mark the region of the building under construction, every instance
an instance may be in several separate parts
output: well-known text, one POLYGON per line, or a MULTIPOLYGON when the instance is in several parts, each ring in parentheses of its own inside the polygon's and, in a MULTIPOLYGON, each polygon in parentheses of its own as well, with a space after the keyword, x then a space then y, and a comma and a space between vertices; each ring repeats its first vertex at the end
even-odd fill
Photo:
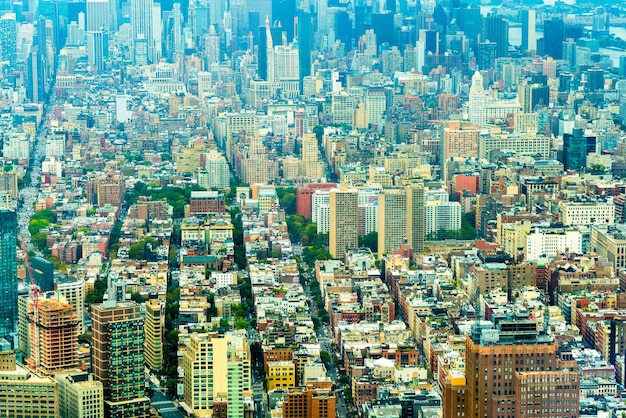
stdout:
POLYGON ((76 313, 71 304, 67 303, 64 299, 51 292, 40 297, 38 303, 38 314, 36 319, 32 302, 29 310, 31 339, 31 344, 37 340, 40 347, 31 347, 31 356, 32 362, 42 373, 49 374, 75 369, 78 365, 78 319, 76 313))

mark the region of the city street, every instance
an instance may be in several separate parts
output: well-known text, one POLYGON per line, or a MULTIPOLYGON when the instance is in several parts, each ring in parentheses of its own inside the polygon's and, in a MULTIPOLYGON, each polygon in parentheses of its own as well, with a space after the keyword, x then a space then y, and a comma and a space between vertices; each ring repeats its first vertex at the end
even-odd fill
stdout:
POLYGON ((159 413, 163 418, 183 418, 184 416, 177 408, 174 402, 157 389, 154 387, 154 393, 151 399, 151 405, 155 407, 159 413))

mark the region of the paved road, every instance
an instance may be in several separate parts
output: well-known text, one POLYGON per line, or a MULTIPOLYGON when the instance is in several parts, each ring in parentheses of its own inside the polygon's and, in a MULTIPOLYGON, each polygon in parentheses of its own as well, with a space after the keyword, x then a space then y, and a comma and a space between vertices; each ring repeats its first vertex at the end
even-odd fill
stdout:
POLYGON ((162 393, 159 390, 155 389, 153 395, 151 399, 151 405, 155 407, 159 413, 163 418, 184 418, 184 415, 178 410, 176 406, 172 400, 168 398, 162 393))

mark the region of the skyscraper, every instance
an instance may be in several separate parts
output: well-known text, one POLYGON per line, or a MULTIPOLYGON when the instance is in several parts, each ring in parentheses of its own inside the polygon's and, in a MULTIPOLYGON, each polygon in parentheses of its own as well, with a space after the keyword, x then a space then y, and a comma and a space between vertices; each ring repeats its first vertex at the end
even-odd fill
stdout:
POLYGON ((301 84, 304 77, 311 75, 311 51, 313 44, 313 22, 311 13, 304 10, 298 9, 297 34, 299 57, 299 75, 301 84))
POLYGON ((0 209, 0 312, 0 339, 5 339, 12 343, 16 332, 16 323, 18 315, 17 296, 17 262, 16 251, 17 239, 16 235, 17 227, 17 217, 15 212, 4 209, 0 209))
POLYGON ((342 259, 345 255, 347 249, 358 248, 358 195, 356 189, 349 189, 345 183, 342 183, 338 189, 331 189, 329 194, 330 208, 329 250, 332 257, 342 259))
POLYGON ((110 12, 111 9, 110 0, 87 0, 86 5, 86 31, 94 31, 111 30, 111 24, 112 16, 110 12))
POLYGON ((258 29, 257 56, 258 67, 257 72, 258 77, 262 80, 267 81, 268 59, 268 42, 272 43, 271 42, 271 36, 269 28, 269 22, 266 18, 265 26, 260 26, 258 29))
POLYGON ((508 22, 504 17, 490 14, 482 18, 481 42, 489 41, 496 43, 496 58, 508 56, 509 41, 508 36, 509 27, 508 22))
POLYGON ((472 77, 472 81, 469 94, 469 108, 468 110, 470 122, 476 125, 481 126, 485 124, 485 109, 486 95, 483 83, 483 77, 477 70, 472 77))
POLYGON ((0 54, 2 62, 9 62, 10 67, 11 66, 15 65, 17 58, 17 40, 18 36, 17 31, 16 13, 5 13, 0 20, 0 54))
POLYGON ((562 45, 564 38, 564 31, 563 20, 557 17, 554 17, 550 20, 544 20, 544 44, 545 54, 555 59, 562 59, 562 45))
POLYGON ((296 14, 296 0, 272 0, 272 19, 275 24, 280 23, 280 25, 286 33, 287 42, 292 42, 295 33, 294 30, 296 14))
POLYGON ((131 14, 131 20, 133 40, 133 47, 135 48, 134 55, 137 56, 138 40, 145 40, 147 48, 146 53, 149 62, 154 62, 155 58, 155 51, 153 29, 153 0, 131 0, 130 4, 131 14))
POLYGON ((424 247, 425 227, 424 188, 421 184, 410 184, 406 190, 406 196, 407 208, 406 212, 407 218, 407 242, 415 253, 422 252, 424 247))
POLYGON ((537 47, 536 36, 536 31, 535 27, 536 21, 536 11, 532 9, 526 9, 521 11, 522 34, 521 45, 521 51, 536 51, 537 47))
POLYGON ((36 340, 40 346, 36 349, 31 348, 33 359, 39 370, 46 374, 52 374, 77 368, 78 362, 78 321, 76 313, 68 302, 58 297, 54 292, 49 292, 46 297, 40 296, 38 303, 38 314, 36 318, 31 305, 30 309, 31 335, 30 340, 32 344, 36 340))
POLYGON ((145 337, 144 348, 146 365, 152 370, 160 370, 163 366, 164 353, 163 349, 163 345, 165 326, 165 320, 164 303, 155 299, 150 299, 145 306, 146 310, 145 321, 145 337))
POLYGON ((443 385, 443 418, 457 417, 457 413, 464 412, 466 417, 475 418, 499 417, 514 418, 523 416, 542 417, 578 417, 579 373, 575 371, 559 370, 557 355, 557 347, 544 332, 537 333, 537 322, 530 320, 503 319, 495 323, 482 323, 473 325, 471 335, 466 338, 466 362, 464 379, 447 379, 443 385), (560 407, 554 408, 547 406, 544 397, 536 393, 548 394, 560 407), (558 386, 559 390, 549 389, 558 386))
POLYGON ((105 60, 108 55, 108 32, 104 31, 89 31, 86 33, 87 41, 87 53, 89 66, 92 72, 97 73, 102 73, 105 69, 105 60))
POLYGON ((407 233, 407 206, 406 191, 402 189, 388 189, 378 195, 378 207, 379 211, 378 218, 378 248, 379 258, 381 258, 386 254, 399 249, 405 241, 407 233))
POLYGON ((226 404, 227 416, 231 418, 244 418, 245 400, 251 397, 252 385, 251 381, 250 350, 246 336, 245 331, 235 331, 224 335, 219 335, 215 333, 205 334, 193 333, 185 351, 183 359, 184 376, 183 380, 184 390, 184 403, 199 416, 215 410, 217 404, 226 404))
POLYGON ((109 280, 109 286, 107 290, 108 299, 101 303, 92 306, 92 371, 95 378, 103 383, 104 391, 105 417, 147 417, 150 400, 145 396, 144 377, 144 321, 141 316, 140 305, 132 301, 125 301, 125 292, 123 284, 109 280))

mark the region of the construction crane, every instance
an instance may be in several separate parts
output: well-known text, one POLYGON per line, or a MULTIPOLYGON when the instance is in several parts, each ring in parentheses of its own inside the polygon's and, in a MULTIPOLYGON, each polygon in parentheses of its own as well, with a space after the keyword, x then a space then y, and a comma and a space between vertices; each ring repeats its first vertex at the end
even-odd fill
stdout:
POLYGON ((39 365, 40 357, 39 334, 37 327, 38 327, 39 320, 38 303, 41 290, 36 283, 30 263, 26 241, 22 238, 22 250, 24 253, 24 260, 27 273, 30 278, 30 283, 29 294, 33 301, 33 310, 32 321, 30 326, 31 332, 31 345, 30 343, 31 354, 29 364, 31 368, 36 369, 39 365))

